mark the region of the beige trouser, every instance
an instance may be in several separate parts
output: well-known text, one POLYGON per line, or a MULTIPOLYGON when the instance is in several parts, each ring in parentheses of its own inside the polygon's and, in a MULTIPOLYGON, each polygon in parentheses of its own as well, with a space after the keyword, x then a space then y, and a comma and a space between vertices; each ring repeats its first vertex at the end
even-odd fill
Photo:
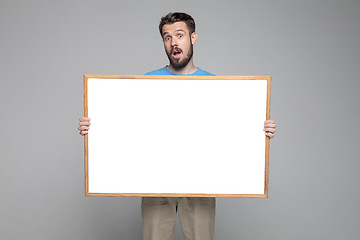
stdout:
POLYGON ((142 202, 143 235, 143 240, 173 240, 177 211, 185 240, 213 240, 215 219, 215 198, 187 198, 179 197, 181 198, 151 197, 143 197, 142 202))

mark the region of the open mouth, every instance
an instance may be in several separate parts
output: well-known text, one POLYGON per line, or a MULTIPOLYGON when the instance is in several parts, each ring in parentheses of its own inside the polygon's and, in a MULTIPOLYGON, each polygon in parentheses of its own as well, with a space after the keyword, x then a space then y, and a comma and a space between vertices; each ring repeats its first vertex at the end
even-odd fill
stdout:
POLYGON ((178 49, 174 49, 172 52, 172 56, 175 58, 179 58, 182 52, 182 51, 178 49))

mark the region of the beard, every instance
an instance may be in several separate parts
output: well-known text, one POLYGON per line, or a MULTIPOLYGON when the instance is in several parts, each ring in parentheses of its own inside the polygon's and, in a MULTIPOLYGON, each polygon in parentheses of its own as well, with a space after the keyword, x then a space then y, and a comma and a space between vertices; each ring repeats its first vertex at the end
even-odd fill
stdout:
POLYGON ((169 60, 170 64, 174 69, 179 70, 183 69, 189 62, 192 58, 193 54, 193 46, 191 43, 190 46, 187 56, 182 60, 178 59, 174 59, 172 58, 172 54, 174 51, 175 50, 179 50, 179 48, 174 48, 169 52, 166 51, 167 56, 169 60))

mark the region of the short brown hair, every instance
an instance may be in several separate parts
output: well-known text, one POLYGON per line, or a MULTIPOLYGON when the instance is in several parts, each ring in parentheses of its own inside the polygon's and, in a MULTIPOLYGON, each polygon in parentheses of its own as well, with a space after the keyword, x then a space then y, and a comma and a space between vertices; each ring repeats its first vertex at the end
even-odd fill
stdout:
POLYGON ((172 24, 178 22, 185 22, 189 31, 189 32, 191 35, 194 31, 195 33, 195 22, 193 18, 189 15, 185 13, 179 12, 171 12, 166 15, 167 16, 162 17, 159 26, 159 30, 162 37, 162 29, 165 24, 172 24))

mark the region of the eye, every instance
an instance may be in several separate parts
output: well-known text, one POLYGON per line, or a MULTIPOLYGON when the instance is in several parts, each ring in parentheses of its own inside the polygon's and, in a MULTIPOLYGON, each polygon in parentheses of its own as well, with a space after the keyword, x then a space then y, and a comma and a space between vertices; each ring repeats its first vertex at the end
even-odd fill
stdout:
POLYGON ((167 37, 166 36, 164 40, 168 41, 168 40, 172 39, 168 36, 167 37))
POLYGON ((181 34, 178 35, 179 39, 180 38, 184 36, 181 34))

